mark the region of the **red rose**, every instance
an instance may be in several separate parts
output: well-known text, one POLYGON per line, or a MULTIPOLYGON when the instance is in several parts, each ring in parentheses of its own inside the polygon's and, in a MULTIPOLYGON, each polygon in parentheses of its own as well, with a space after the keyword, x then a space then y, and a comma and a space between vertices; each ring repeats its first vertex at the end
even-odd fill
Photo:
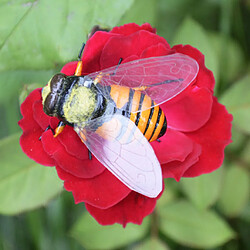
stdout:
MULTIPOLYGON (((155 30, 148 24, 140 26, 133 24, 128 24, 123 26, 114 28, 109 32, 98 31, 87 41, 82 58, 83 64, 83 75, 116 65, 120 58, 125 62, 141 58, 179 53, 185 54, 196 60, 199 65, 199 72, 195 80, 185 91, 161 106, 168 120, 168 129, 165 135, 160 138, 161 142, 155 142, 151 143, 161 164, 164 178, 174 178, 178 181, 182 177, 193 177, 212 172, 222 164, 225 146, 231 142, 231 125, 232 117, 213 95, 213 90, 215 82, 212 72, 204 66, 204 56, 196 49, 190 46, 177 45, 171 48, 165 39, 155 34, 155 30)), ((22 119, 19 124, 23 131, 20 141, 23 151, 31 158, 41 164, 49 166, 56 166, 59 177, 63 180, 65 189, 72 192, 76 203, 84 202, 89 213, 101 224, 106 225, 116 223, 120 223, 125 226, 129 221, 138 224, 142 223, 143 218, 152 212, 160 195, 156 198, 149 198, 132 191, 111 174, 105 167, 94 158, 89 161, 88 150, 78 137, 72 127, 67 126, 58 137, 54 138, 51 130, 43 132, 49 124, 54 130, 59 122, 57 118, 47 116, 43 111, 41 96, 41 89, 35 89, 27 98, 21 106, 22 119)), ((74 74, 77 62, 70 62, 63 67, 61 72, 70 75, 74 74)))

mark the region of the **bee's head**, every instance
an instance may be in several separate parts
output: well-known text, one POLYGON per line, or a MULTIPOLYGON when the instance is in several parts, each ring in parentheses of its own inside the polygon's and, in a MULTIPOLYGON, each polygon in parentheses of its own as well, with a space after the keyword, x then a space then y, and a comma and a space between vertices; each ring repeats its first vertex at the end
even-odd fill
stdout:
POLYGON ((61 95, 65 88, 65 86, 67 83, 67 81, 65 81, 66 77, 66 75, 60 73, 53 76, 48 83, 42 90, 42 98, 43 108, 45 113, 50 116, 57 116, 58 112, 58 106, 61 95))

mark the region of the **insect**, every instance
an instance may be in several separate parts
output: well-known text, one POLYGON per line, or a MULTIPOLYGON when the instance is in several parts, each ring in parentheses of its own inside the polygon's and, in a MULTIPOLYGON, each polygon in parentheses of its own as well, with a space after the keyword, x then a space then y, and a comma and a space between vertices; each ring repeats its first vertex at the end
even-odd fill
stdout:
POLYGON ((167 126, 166 118, 159 105, 168 101, 183 91, 195 78, 199 69, 197 62, 188 56, 176 53, 171 55, 147 58, 124 63, 120 63, 116 66, 81 77, 82 63, 79 59, 75 75, 69 76, 62 74, 56 74, 42 90, 43 107, 46 114, 60 118, 60 123, 55 131, 57 136, 66 124, 72 126, 83 142, 94 156, 123 183, 132 190, 149 197, 156 197, 162 190, 162 174, 160 164, 149 142, 153 141, 159 138, 166 132, 167 126))

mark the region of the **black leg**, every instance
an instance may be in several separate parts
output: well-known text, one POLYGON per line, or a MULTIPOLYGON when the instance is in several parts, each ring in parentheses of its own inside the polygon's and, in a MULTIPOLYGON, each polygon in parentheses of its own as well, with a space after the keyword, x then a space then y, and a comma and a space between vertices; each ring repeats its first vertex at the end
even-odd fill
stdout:
POLYGON ((83 52, 85 45, 85 43, 83 43, 79 53, 78 56, 78 61, 81 61, 82 52, 83 52))
POLYGON ((62 121, 60 121, 57 126, 58 127, 64 127, 65 125, 66 124, 62 121))
POLYGON ((156 139, 157 142, 161 142, 161 140, 160 139, 156 139))
POLYGON ((111 75, 115 75, 117 70, 119 66, 123 60, 123 58, 120 58, 118 63, 114 71, 111 75))
POLYGON ((92 154, 90 150, 88 150, 89 158, 89 160, 92 160, 92 154))
MULTIPOLYGON (((48 126, 44 131, 43 133, 50 129, 52 132, 54 136, 55 134, 54 130, 50 127, 50 126, 49 124, 48 126)), ((39 142, 41 140, 42 136, 42 134, 39 138, 39 142)))

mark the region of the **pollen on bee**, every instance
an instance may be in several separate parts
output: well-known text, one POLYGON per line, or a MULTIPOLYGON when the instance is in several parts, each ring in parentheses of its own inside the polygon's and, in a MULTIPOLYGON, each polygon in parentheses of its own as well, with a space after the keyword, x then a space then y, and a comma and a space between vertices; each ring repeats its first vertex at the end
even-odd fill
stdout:
POLYGON ((46 98, 50 92, 50 80, 48 84, 48 86, 47 84, 44 88, 43 86, 42 93, 42 102, 44 105, 44 102, 46 98))
POLYGON ((64 115, 67 121, 71 123, 81 123, 87 120, 92 114, 94 110, 96 105, 95 94, 88 88, 83 87, 75 86, 72 90, 70 94, 65 101, 63 108, 64 115))

